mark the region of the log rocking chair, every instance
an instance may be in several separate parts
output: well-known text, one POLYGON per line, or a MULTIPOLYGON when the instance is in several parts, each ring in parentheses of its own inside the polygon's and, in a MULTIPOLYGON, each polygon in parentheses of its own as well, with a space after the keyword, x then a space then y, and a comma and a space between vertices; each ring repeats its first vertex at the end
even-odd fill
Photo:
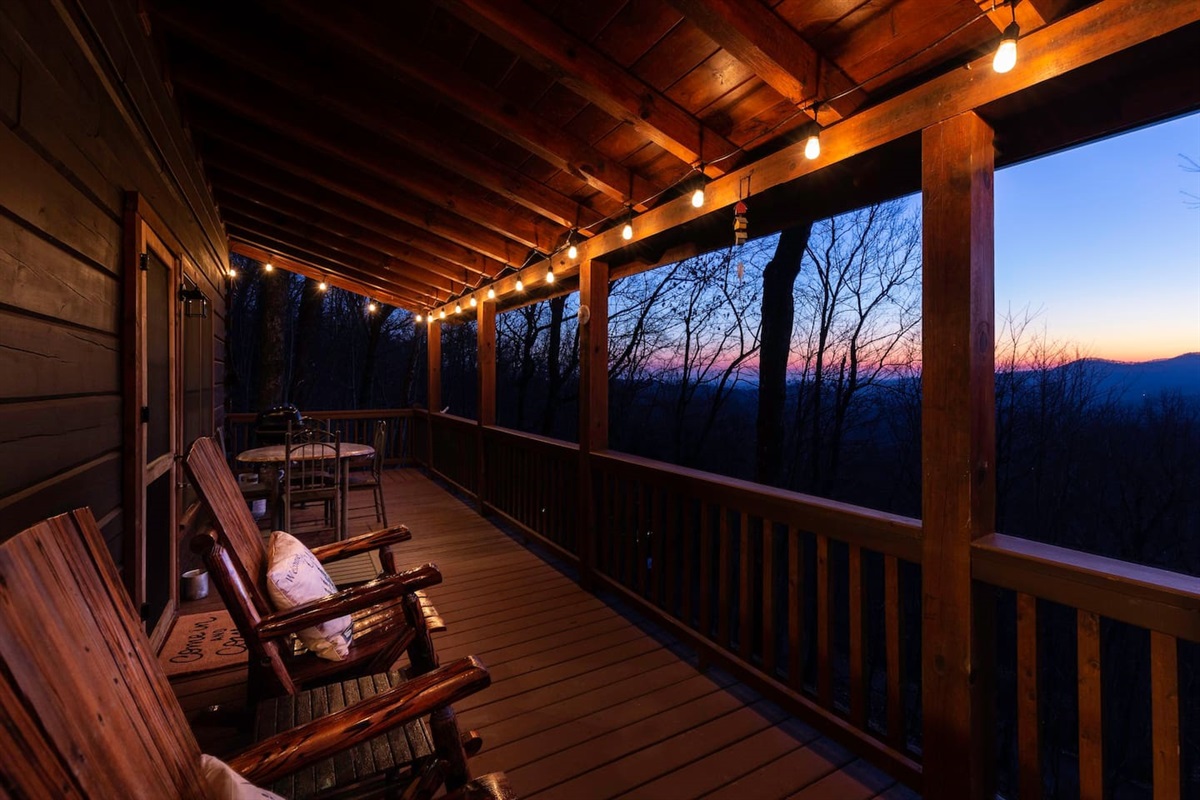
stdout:
POLYGON ((250 652, 250 688, 261 695, 294 694, 310 686, 389 671, 407 649, 410 664, 409 677, 425 673, 438 666, 429 631, 445 627, 419 590, 440 583, 442 577, 433 563, 399 572, 390 546, 412 538, 406 526, 395 526, 312 549, 319 562, 326 563, 378 549, 384 572, 379 578, 346 588, 329 597, 286 611, 274 611, 266 591, 267 550, 256 525, 237 488, 236 482, 212 438, 199 438, 191 445, 184 466, 205 512, 192 521, 192 549, 200 554, 250 652), (354 617, 353 637, 348 656, 342 661, 325 660, 293 645, 291 633, 349 613, 354 617))
MULTIPOLYGON (((0 743, 0 796, 39 798, 204 798, 210 796, 199 746, 155 656, 89 509, 82 509, 38 524, 0 544, 0 743)), ((274 784, 283 776, 308 770, 310 781, 286 784, 303 797, 433 797, 444 774, 451 798, 510 797, 502 775, 493 775, 469 782, 455 737, 445 749, 439 743, 437 722, 453 721, 449 704, 489 685, 487 670, 470 657, 406 682, 385 681, 379 692, 360 702, 271 735, 228 761, 234 771, 257 785, 274 784), (371 772, 340 767, 359 758, 349 748, 370 747, 399 735, 400 741, 425 741, 407 749, 413 759, 402 765, 394 761, 384 770, 373 760, 371 772), (421 718, 432 714, 433 748, 421 718), (323 779, 311 780, 313 765, 321 763, 323 779), (342 777, 352 784, 336 786, 342 777)))

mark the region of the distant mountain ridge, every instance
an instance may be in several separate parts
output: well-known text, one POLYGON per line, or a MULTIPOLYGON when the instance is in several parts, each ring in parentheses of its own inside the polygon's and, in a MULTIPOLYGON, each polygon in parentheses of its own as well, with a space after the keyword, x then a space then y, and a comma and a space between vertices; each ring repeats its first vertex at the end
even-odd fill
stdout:
POLYGON ((1200 352, 1192 352, 1171 358, 1140 362, 1124 362, 1093 358, 1082 359, 1074 364, 1083 363, 1095 369, 1100 380, 1102 389, 1111 392, 1114 398, 1126 403, 1137 403, 1146 397, 1153 397, 1165 391, 1177 391, 1186 397, 1200 399, 1200 352))

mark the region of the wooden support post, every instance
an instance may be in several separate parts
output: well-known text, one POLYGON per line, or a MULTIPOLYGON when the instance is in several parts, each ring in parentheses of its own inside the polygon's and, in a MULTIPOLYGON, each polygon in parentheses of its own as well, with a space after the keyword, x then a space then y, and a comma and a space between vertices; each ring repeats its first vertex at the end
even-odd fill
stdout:
POLYGON ((608 297, 609 269, 606 263, 592 260, 580 265, 580 362, 579 409, 580 417, 579 440, 577 540, 580 560, 580 582, 586 588, 590 588, 595 561, 596 539, 604 532, 596 530, 590 453, 608 448, 608 297))
POLYGON ((978 626, 992 615, 975 613, 971 579, 971 541, 993 532, 995 510, 993 189, 994 154, 992 128, 972 111, 925 129, 922 138, 924 308, 922 429, 923 495, 922 636, 924 787, 929 800, 994 797, 988 746, 992 736, 983 679, 993 665, 979 661, 979 647, 995 634, 978 626))
POLYGON ((477 438, 477 504, 481 515, 485 513, 485 502, 490 496, 487 490, 487 461, 485 451, 484 427, 496 425, 496 394, 495 389, 496 367, 496 305, 494 300, 484 300, 477 305, 477 356, 478 372, 477 387, 478 391, 477 412, 478 423, 477 438))
POLYGON ((441 323, 434 321, 427 326, 427 399, 428 403, 427 436, 427 462, 426 466, 431 474, 434 470, 434 447, 433 437, 434 415, 440 413, 441 407, 441 389, 442 385, 441 374, 441 323))

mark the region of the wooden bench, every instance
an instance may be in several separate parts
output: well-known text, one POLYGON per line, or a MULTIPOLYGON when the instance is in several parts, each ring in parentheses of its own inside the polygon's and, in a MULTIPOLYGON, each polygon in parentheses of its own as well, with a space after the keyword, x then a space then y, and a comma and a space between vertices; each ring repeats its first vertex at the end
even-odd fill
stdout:
MULTIPOLYGON (((48 798, 204 798, 199 748, 150 645, 89 510, 83 509, 42 522, 0 544, 0 728, 0 796, 48 798)), ((281 699, 270 711, 276 722, 259 730, 266 737, 229 761, 231 767, 259 786, 298 774, 285 788, 314 798, 335 784, 354 783, 353 796, 404 795, 406 783, 415 797, 432 797, 444 776, 454 798, 503 797, 509 794, 501 775, 469 782, 457 737, 439 736, 454 726, 450 704, 489 685, 487 670, 468 657, 404 683, 395 675, 371 679, 368 693, 362 681, 324 688, 324 701, 309 692, 281 699), (390 761, 374 757, 383 752, 386 743, 405 741, 406 749, 390 749, 390 761), (348 762, 354 770, 337 769, 348 762)))

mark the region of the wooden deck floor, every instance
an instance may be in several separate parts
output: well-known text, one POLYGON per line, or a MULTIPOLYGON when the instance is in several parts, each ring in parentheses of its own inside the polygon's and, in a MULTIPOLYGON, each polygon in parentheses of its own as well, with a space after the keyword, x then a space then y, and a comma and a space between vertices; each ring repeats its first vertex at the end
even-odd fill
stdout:
MULTIPOLYGON (((915 798, 915 794, 718 670, 698 671, 694 657, 630 610, 612 606, 579 588, 572 579, 414 469, 386 472, 388 521, 408 524, 415 537, 404 549, 404 563, 436 562, 445 581, 428 592, 449 627, 434 639, 442 662, 473 653, 490 668, 494 685, 457 706, 462 727, 480 730, 485 748, 471 763, 476 774, 503 769, 521 798, 580 800, 611 798, 791 798, 853 800, 915 798)), ((373 523, 369 494, 363 493, 352 502, 351 534, 367 530, 373 523)))

